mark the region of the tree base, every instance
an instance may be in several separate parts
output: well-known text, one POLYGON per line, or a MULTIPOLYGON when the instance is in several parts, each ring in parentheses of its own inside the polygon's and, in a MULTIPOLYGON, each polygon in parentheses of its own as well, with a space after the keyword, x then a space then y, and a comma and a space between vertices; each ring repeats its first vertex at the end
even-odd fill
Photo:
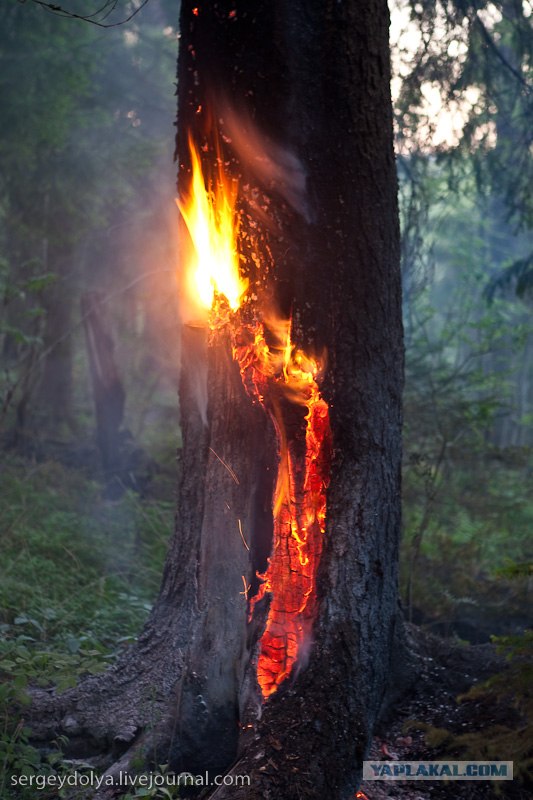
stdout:
MULTIPOLYGON (((117 779, 120 772, 132 775, 144 769, 154 770, 164 763, 173 771, 204 775, 206 767, 189 748, 195 739, 191 718, 180 717, 180 698, 186 678, 186 643, 178 624, 163 626, 163 620, 151 618, 139 642, 131 648, 105 673, 87 678, 72 690, 59 694, 50 690, 34 689, 27 722, 32 731, 32 743, 44 751, 59 735, 68 737, 64 755, 89 763, 98 771, 117 779)), ((334 686, 311 667, 285 683, 262 707, 260 718, 241 727, 237 751, 230 758, 222 746, 208 767, 210 774, 250 775, 250 786, 222 786, 202 791, 202 797, 256 800, 272 798, 340 798, 346 796, 342 778, 346 773, 345 759, 362 762, 371 735, 362 716, 356 736, 346 737, 346 731, 354 729, 353 714, 357 712, 347 700, 342 688, 334 686)), ((420 644, 424 640, 414 628, 409 643, 412 652, 404 647, 395 662, 398 667, 390 695, 383 699, 382 714, 388 714, 390 709, 415 683, 424 665, 420 644)), ((110 800, 124 793, 124 786, 102 788, 91 796, 96 800, 110 800)))

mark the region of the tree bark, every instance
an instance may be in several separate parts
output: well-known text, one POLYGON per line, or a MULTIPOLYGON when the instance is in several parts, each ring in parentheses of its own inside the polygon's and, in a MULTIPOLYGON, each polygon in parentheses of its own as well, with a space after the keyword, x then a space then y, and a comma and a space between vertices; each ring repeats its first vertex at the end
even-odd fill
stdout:
POLYGON ((272 546, 272 493, 277 455, 276 431, 268 415, 247 396, 226 328, 209 336, 200 328, 184 327, 180 401, 183 447, 175 534, 169 548, 160 594, 137 649, 118 664, 103 683, 96 678, 61 699, 40 734, 70 722, 73 741, 91 735, 97 748, 114 739, 117 757, 129 747, 129 757, 139 751, 155 762, 154 741, 176 770, 224 772, 234 762, 233 772, 251 774, 251 787, 219 787, 213 798, 347 798, 354 794, 377 715, 404 680, 402 634, 397 595, 397 567, 400 526, 401 398, 403 366, 398 227, 389 84, 388 15, 386 0, 235 2, 199 5, 182 0, 178 79, 179 103, 177 148, 180 191, 189 182, 188 131, 201 141, 211 115, 227 134, 226 108, 251 121, 269 140, 274 152, 289 151, 302 163, 307 185, 293 193, 280 183, 269 186, 231 151, 229 169, 269 197, 271 225, 262 238, 272 256, 267 279, 250 274, 262 293, 292 315, 297 344, 316 353, 327 351, 327 366, 321 391, 330 408, 333 449, 325 534, 317 587, 318 611, 309 644, 288 679, 263 704, 258 691, 255 673, 268 602, 258 603, 249 622, 246 597, 272 546))
POLYGON ((49 267, 57 273, 57 283, 49 287, 44 297, 46 312, 46 322, 43 337, 43 349, 47 354, 43 361, 42 374, 38 392, 33 400, 40 412, 41 427, 50 434, 64 435, 66 427, 75 433, 72 405, 72 339, 70 333, 72 325, 72 303, 70 299, 72 288, 69 289, 68 265, 72 263, 72 254, 45 239, 43 243, 43 265, 46 272, 49 267))

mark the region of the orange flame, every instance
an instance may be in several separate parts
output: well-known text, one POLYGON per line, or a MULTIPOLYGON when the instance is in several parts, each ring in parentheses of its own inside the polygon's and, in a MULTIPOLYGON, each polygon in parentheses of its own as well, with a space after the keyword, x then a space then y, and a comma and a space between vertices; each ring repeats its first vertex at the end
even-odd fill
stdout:
POLYGON ((189 136, 189 144, 192 172, 190 194, 183 199, 178 199, 177 203, 187 228, 192 245, 192 251, 187 259, 188 267, 186 275, 188 293, 194 303, 206 310, 212 309, 216 294, 223 296, 232 311, 237 310, 248 285, 246 280, 242 279, 239 270, 239 258, 237 250, 238 220, 235 208, 238 188, 237 181, 224 176, 222 160, 219 153, 216 159, 218 163, 214 178, 204 178, 200 154, 189 136))
MULTIPOLYGON (((257 669, 257 680, 265 699, 289 676, 309 637, 317 609, 316 576, 322 550, 326 516, 326 490, 328 485, 331 441, 328 405, 321 396, 318 383, 323 364, 293 345, 290 320, 272 317, 245 324, 238 313, 220 316, 229 319, 233 345, 233 356, 239 367, 244 387, 252 401, 260 404, 273 420, 278 442, 278 471, 273 496, 273 539, 271 555, 258 592, 250 601, 250 616, 256 603, 268 593, 271 598, 265 629, 261 638, 257 669)), ((188 230, 193 247, 188 263, 187 273, 194 304, 208 310, 213 308, 215 321, 220 315, 220 295, 232 312, 238 312, 248 285, 239 273, 238 224, 236 212, 237 184, 224 176, 219 155, 216 181, 204 177, 200 155, 189 137, 192 171, 190 194, 177 203, 188 230)))

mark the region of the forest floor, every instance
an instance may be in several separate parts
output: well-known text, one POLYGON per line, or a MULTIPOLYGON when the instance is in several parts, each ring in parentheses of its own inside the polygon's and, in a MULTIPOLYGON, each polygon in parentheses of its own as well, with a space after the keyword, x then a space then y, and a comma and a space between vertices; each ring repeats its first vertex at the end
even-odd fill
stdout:
POLYGON ((420 661, 419 677, 411 694, 394 706, 380 724, 373 740, 369 758, 377 762, 414 761, 495 760, 514 760, 514 781, 439 781, 423 780, 365 781, 360 788, 369 800, 383 800, 390 797, 399 800, 450 800, 456 798, 467 800, 486 800, 497 797, 524 800, 533 797, 533 784, 530 770, 533 754, 532 721, 527 719, 530 706, 531 684, 522 686, 522 679, 527 680, 531 667, 525 659, 520 659, 512 665, 490 644, 477 645, 459 644, 424 633, 420 628, 411 627, 411 636, 420 661))
MULTIPOLYGON (((128 491, 115 502, 105 498, 93 468, 80 469, 79 461, 88 462, 83 454, 73 460, 6 456, 0 466, 0 527, 4 554, 0 567, 0 679, 4 680, 0 700, 0 800, 33 800, 32 795, 9 792, 7 780, 12 771, 29 773, 61 768, 43 761, 31 744, 31 732, 24 727, 23 714, 13 713, 14 706, 24 707, 29 685, 69 688, 87 673, 104 670, 140 630, 156 594, 169 533, 173 526, 176 465, 173 450, 149 478, 149 492, 128 491)), ((381 761, 460 760, 513 760, 515 780, 511 782, 467 781, 368 781, 360 788, 370 800, 447 800, 452 798, 486 800, 499 796, 513 800, 533 797, 533 784, 526 772, 533 762, 532 669, 526 658, 533 642, 530 635, 508 637, 501 653, 491 644, 470 645, 436 637, 411 625, 411 650, 417 655, 415 688, 397 703, 378 727, 369 758, 381 761)))

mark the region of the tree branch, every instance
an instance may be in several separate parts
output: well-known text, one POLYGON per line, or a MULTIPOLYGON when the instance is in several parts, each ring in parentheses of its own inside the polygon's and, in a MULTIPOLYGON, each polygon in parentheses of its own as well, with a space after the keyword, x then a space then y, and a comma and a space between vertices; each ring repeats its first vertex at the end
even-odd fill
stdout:
POLYGON ((107 0, 102 7, 92 14, 86 15, 81 15, 67 10, 56 4, 47 2, 44 0, 32 0, 30 1, 44 8, 51 13, 57 14, 58 16, 81 20, 103 28, 111 28, 123 25, 131 21, 150 0, 142 0, 139 6, 136 7, 128 17, 118 22, 112 23, 105 23, 99 20, 93 18, 104 12, 102 19, 105 19, 117 8, 118 0, 107 0))
POLYGON ((481 19, 476 10, 474 24, 478 25, 483 38, 486 43, 492 50, 501 62, 527 91, 528 93, 531 91, 531 87, 520 72, 509 62, 495 42, 481 19))

